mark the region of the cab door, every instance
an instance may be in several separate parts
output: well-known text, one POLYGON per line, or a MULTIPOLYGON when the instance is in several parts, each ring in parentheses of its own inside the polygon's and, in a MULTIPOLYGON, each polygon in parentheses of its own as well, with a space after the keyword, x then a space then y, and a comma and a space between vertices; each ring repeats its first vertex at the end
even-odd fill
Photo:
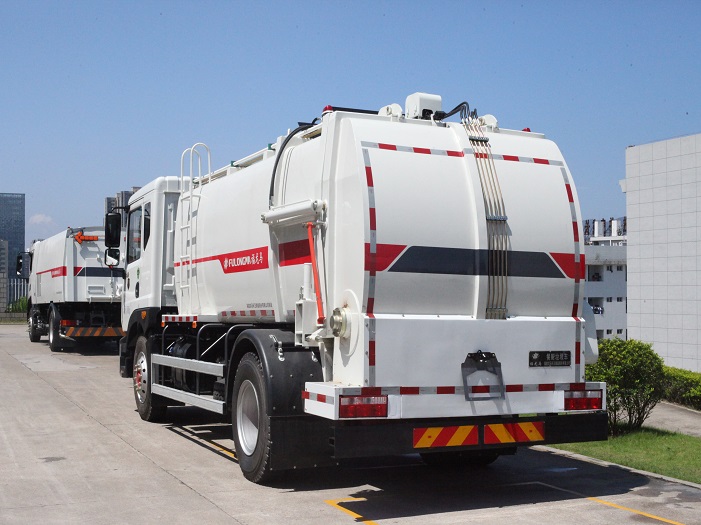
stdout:
POLYGON ((131 205, 129 213, 126 236, 126 262, 124 288, 124 292, 122 304, 122 319, 128 320, 135 310, 151 306, 153 295, 150 291, 151 285, 151 269, 148 245, 150 234, 150 222, 151 202, 143 200, 131 205))

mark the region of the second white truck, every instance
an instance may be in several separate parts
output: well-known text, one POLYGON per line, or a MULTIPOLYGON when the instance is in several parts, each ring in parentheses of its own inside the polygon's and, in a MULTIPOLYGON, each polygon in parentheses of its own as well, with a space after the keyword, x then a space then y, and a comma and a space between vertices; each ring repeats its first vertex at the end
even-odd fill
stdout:
POLYGON ((49 346, 53 352, 73 346, 78 342, 95 343, 118 340, 123 336, 120 315, 123 268, 109 266, 104 259, 105 248, 103 227, 70 228, 47 239, 34 242, 28 251, 18 258, 18 274, 23 274, 29 279, 29 290, 27 316, 29 337, 32 342, 40 341, 41 336, 48 335, 49 346))

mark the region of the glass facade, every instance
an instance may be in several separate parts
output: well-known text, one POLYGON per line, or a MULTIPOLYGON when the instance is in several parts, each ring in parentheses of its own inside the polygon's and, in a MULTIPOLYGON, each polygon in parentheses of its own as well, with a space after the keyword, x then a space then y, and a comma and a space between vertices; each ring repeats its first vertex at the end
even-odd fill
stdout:
POLYGON ((8 258, 10 262, 10 266, 14 268, 13 263, 17 254, 26 248, 25 239, 25 194, 9 193, 0 193, 0 239, 8 240, 8 258))

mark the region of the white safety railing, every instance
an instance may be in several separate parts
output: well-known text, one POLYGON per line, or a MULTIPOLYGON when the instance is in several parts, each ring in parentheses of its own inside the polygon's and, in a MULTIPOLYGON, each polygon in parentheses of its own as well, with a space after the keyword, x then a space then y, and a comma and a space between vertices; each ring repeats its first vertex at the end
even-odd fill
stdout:
POLYGON ((13 303, 23 297, 28 297, 28 281, 21 279, 12 279, 12 278, 8 280, 8 303, 13 303))
POLYGON ((27 297, 28 289, 28 284, 25 280, 14 278, 8 278, 6 274, 0 272, 0 312, 11 312, 24 313, 26 309, 26 302, 19 303, 20 299, 27 297))

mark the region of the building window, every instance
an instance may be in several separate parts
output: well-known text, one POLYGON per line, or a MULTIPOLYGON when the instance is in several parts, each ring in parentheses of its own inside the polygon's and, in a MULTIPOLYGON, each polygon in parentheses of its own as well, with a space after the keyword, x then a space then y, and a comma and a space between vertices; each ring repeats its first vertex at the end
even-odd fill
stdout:
POLYGON ((607 329, 606 332, 607 335, 611 335, 612 333, 612 329, 607 329))
POLYGON ((617 271, 623 271, 623 267, 622 265, 618 265, 617 267, 617 271))
POLYGON ((619 335, 623 333, 623 329, 617 329, 616 333, 619 335))
POLYGON ((617 297, 617 302, 623 302, 623 297, 617 297))
POLYGON ((611 272, 613 271, 613 267, 612 265, 608 265, 606 268, 607 271, 611 272))
POLYGON ((612 302, 612 297, 607 297, 606 300, 606 302, 612 302))

